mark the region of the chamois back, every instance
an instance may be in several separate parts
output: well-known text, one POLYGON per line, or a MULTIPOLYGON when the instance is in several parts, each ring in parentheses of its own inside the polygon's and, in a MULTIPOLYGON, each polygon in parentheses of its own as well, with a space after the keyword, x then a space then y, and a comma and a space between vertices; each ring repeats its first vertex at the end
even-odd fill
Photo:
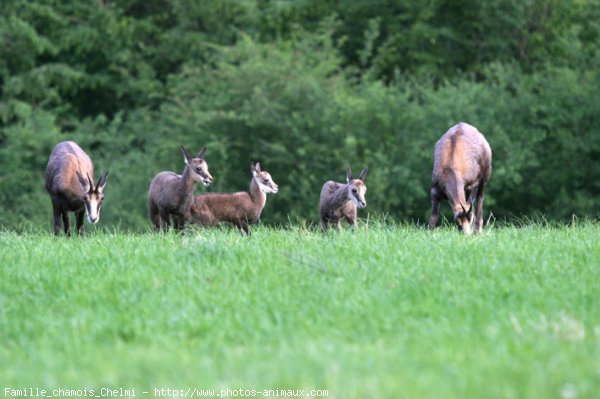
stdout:
POLYGON ((74 141, 64 141, 55 146, 49 158, 45 174, 45 187, 51 198, 54 216, 54 231, 57 236, 60 230, 61 218, 64 225, 65 233, 70 234, 70 224, 67 212, 75 212, 78 232, 83 233, 83 214, 87 211, 88 219, 93 225, 99 221, 102 202, 104 198, 103 190, 107 180, 108 172, 101 176, 98 183, 94 186, 94 166, 89 156, 74 141))
POLYGON ((347 168, 346 184, 341 183, 330 180, 325 183, 322 187, 319 204, 321 229, 324 231, 331 225, 335 226, 339 228, 341 219, 345 219, 349 222, 351 226, 355 226, 357 217, 357 208, 363 208, 367 206, 365 197, 367 189, 366 185, 364 181, 368 172, 368 168, 364 168, 361 172, 358 179, 353 179, 351 169, 347 168))
POLYGON ((94 166, 89 156, 73 141, 65 141, 56 145, 49 158, 45 174, 45 188, 50 193, 60 193, 73 197, 82 199, 85 193, 84 188, 80 182, 79 175, 85 178, 89 175, 92 179, 94 175, 94 166))
POLYGON ((206 150, 206 146, 194 157, 181 145, 181 150, 184 157, 185 165, 182 175, 178 175, 172 172, 167 171, 158 173, 151 182, 148 192, 148 215, 155 229, 158 230, 162 227, 165 231, 169 226, 172 218, 175 229, 181 230, 184 226, 185 222, 189 217, 190 208, 193 202, 193 191, 197 182, 200 182, 207 187, 214 180, 208 170, 208 166, 204 158, 206 150))
POLYGON ((452 207, 456 223, 465 233, 469 234, 473 220, 472 205, 477 199, 478 207, 476 218, 475 232, 479 232, 482 227, 482 213, 484 188, 491 176, 492 168, 492 151, 486 139, 475 127, 465 123, 459 123, 448 130, 437 142, 434 149, 434 161, 432 177, 432 216, 430 220, 430 228, 435 227, 439 211, 439 200, 446 198, 452 207))
POLYGON ((278 193, 278 186, 273 180, 270 174, 266 171, 261 170, 259 162, 251 166, 252 176, 249 192, 223 193, 208 193, 195 196, 193 204, 190 210, 191 220, 195 223, 205 227, 214 226, 221 222, 227 222, 232 224, 239 228, 243 233, 250 234, 249 225, 256 223, 258 221, 266 203, 266 193, 278 193))

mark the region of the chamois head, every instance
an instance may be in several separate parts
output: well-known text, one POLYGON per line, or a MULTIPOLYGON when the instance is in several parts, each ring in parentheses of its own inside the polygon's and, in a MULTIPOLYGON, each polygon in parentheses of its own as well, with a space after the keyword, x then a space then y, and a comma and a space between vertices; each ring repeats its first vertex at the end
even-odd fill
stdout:
POLYGON ((468 211, 461 203, 461 210, 454 213, 454 220, 457 225, 458 229, 466 235, 470 235, 472 232, 472 227, 474 219, 474 215, 472 211, 473 206, 470 201, 468 211))
POLYGON ((347 183, 348 191, 348 198, 359 208, 363 208, 367 205, 365 197, 366 192, 367 188, 364 182, 366 176, 369 169, 365 167, 361 172, 358 179, 352 179, 352 173, 350 167, 348 167, 346 179, 347 183))
POLYGON ((204 159, 204 155, 206 150, 206 146, 199 152, 194 159, 185 148, 181 145, 182 153, 183 153, 186 165, 190 168, 191 176, 194 181, 199 182, 206 186, 210 185, 213 179, 208 171, 208 167, 206 162, 204 159))
POLYGON ((93 224, 95 224, 99 221, 101 208, 104 197, 103 191, 107 182, 108 172, 105 172, 100 178, 95 186, 89 174, 84 178, 78 171, 78 178, 84 193, 83 200, 85 207, 88 221, 93 224))
POLYGON ((251 169, 253 176, 259 187, 262 192, 267 193, 278 193, 278 186, 273 180, 270 174, 266 171, 262 171, 260 167, 260 163, 257 163, 253 165, 251 163, 251 169))

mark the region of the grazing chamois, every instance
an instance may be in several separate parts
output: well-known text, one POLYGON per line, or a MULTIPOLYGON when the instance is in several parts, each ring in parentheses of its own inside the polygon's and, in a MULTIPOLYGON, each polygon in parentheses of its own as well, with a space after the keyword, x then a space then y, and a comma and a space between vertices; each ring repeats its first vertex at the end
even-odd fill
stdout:
POLYGON ((228 222, 234 225, 241 230, 242 234, 250 234, 249 225, 257 222, 266 203, 266 193, 278 193, 278 186, 267 171, 262 171, 259 162, 251 166, 252 177, 249 192, 223 193, 208 193, 200 195, 194 197, 194 201, 190 212, 191 216, 191 220, 195 223, 206 227, 215 225, 220 222, 228 222))
POLYGON ((155 176, 150 185, 148 193, 148 207, 149 217, 156 231, 157 230, 167 230, 170 225, 170 217, 172 217, 174 227, 178 230, 183 229, 186 220, 189 216, 190 208, 193 202, 193 192, 197 181, 207 186, 214 180, 208 171, 208 167, 204 157, 206 150, 205 146, 194 158, 182 145, 181 147, 186 165, 182 175, 167 171, 161 172, 155 176))
POLYGON ((460 123, 448 130, 435 145, 431 192, 431 203, 432 209, 429 225, 430 229, 434 229, 438 219, 441 200, 447 199, 453 211, 454 219, 458 228, 468 236, 473 229, 476 234, 482 231, 483 225, 483 215, 484 189, 491 176, 492 168, 492 151, 484 136, 474 127, 465 123, 460 123), (474 218, 472 209, 474 201, 478 202, 474 218), (472 226, 474 220, 474 229, 472 226))
POLYGON ((70 223, 68 212, 74 212, 76 216, 76 229, 81 236, 84 232, 83 214, 87 212, 87 218, 90 223, 95 224, 99 221, 102 202, 104 198, 103 192, 107 181, 108 172, 101 176, 98 182, 94 186, 94 166, 89 156, 73 141, 64 141, 55 146, 49 158, 45 174, 45 188, 51 198, 53 210, 54 228, 54 234, 59 235, 62 218, 65 233, 71 236, 70 223))
POLYGON ((331 225, 341 228, 340 222, 342 218, 346 219, 353 228, 356 224, 357 214, 357 207, 362 208, 366 207, 366 203, 365 196, 367 188, 364 182, 369 168, 365 167, 361 172, 358 179, 353 179, 351 169, 347 168, 346 184, 331 181, 327 181, 323 186, 320 195, 320 225, 323 232, 331 225))

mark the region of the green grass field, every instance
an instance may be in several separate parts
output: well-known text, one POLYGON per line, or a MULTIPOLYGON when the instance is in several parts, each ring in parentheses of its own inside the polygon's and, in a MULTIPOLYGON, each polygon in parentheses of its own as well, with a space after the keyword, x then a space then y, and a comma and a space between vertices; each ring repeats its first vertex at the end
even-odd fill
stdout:
POLYGON ((536 224, 514 227, 494 227, 478 237, 463 237, 449 227, 432 232, 408 226, 362 225, 356 232, 336 232, 327 236, 297 227, 282 229, 259 227, 247 239, 234 230, 199 230, 180 235, 128 234, 99 231, 84 238, 55 238, 46 232, 0 232, 0 389, 25 387, 85 389, 135 387, 138 397, 153 397, 154 388, 305 389, 328 390, 329 398, 599 398, 600 390, 600 224, 584 223, 576 227, 553 227, 536 224))

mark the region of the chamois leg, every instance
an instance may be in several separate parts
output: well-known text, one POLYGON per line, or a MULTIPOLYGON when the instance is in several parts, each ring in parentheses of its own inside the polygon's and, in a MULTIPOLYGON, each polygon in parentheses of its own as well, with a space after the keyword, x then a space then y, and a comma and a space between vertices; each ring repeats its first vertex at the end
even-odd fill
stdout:
POLYGON ((167 231, 169 229, 170 225, 170 215, 168 211, 164 209, 160 209, 160 226, 163 231, 167 231))
POLYGON ((67 236, 70 236, 71 235, 70 226, 70 221, 68 213, 66 210, 62 210, 61 213, 62 220, 64 229, 64 233, 65 232, 67 236))
POLYGON ((53 214, 54 228, 54 232, 55 236, 58 236, 60 232, 61 224, 61 215, 62 213, 60 207, 53 201, 52 205, 53 207, 53 214))
POLYGON ((326 232, 328 227, 326 222, 325 221, 321 219, 320 222, 320 228, 323 233, 326 232))
POLYGON ((75 213, 76 217, 76 224, 77 230, 79 235, 83 235, 85 230, 84 223, 84 218, 85 210, 80 210, 75 213))
POLYGON ((328 219, 321 220, 320 225, 322 233, 325 234, 331 229, 335 229, 339 231, 343 230, 342 229, 341 223, 341 219, 336 221, 326 218, 328 219))
POLYGON ((231 222, 236 228, 240 230, 241 234, 246 236, 250 234, 249 230, 249 226, 247 220, 243 220, 240 218, 237 219, 231 222))
POLYGON ((179 231, 183 230, 185 223, 185 219, 183 215, 178 215, 174 214, 172 215, 173 221, 174 229, 179 231))
POLYGON ((243 235, 249 236, 250 234, 250 229, 248 223, 241 223, 241 225, 239 226, 241 230, 243 235))
POLYGON ((439 214, 441 197, 439 189, 436 187, 432 187, 430 192, 431 196, 431 204, 432 208, 431 213, 429 224, 429 229, 433 230, 436 226, 438 220, 439 214))
POLYGON ((485 198, 484 191, 484 187, 485 186, 481 185, 478 191, 477 196, 477 205, 475 217, 474 230, 475 234, 481 233, 483 226, 483 210, 484 196, 485 198))
POLYGON ((151 201, 149 201, 148 204, 148 214, 155 231, 159 231, 160 229, 160 222, 159 211, 155 204, 151 201))
MULTIPOLYGON (((349 211, 348 213, 344 215, 344 217, 347 221, 352 229, 356 228, 357 222, 357 210, 355 207, 354 209, 349 211)), ((338 227, 340 227, 342 223, 338 223, 338 227)))
POLYGON ((342 230, 342 226, 341 219, 338 219, 336 223, 335 222, 335 226, 338 232, 341 232, 342 230))

